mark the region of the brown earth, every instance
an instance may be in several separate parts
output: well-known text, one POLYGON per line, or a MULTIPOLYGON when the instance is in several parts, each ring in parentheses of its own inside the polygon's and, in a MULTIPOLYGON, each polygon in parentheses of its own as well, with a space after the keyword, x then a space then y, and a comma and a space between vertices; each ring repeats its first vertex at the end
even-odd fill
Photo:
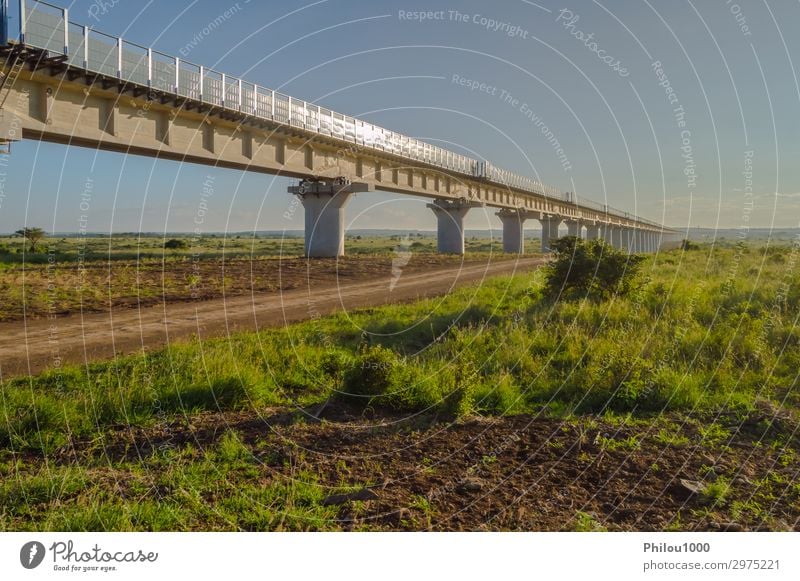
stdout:
POLYGON ((687 419, 668 414, 647 420, 613 422, 593 417, 565 420, 537 417, 476 418, 456 423, 430 416, 382 416, 332 404, 320 410, 276 410, 271 415, 249 412, 200 414, 157 428, 124 427, 104 438, 102 446, 95 441, 73 447, 50 462, 79 464, 99 452, 112 463, 139 462, 157 448, 191 446, 200 451, 213 447, 227 430, 234 430, 253 453, 264 484, 285 482, 301 471, 313 472, 324 487, 363 487, 354 496, 332 495, 326 500, 341 507, 328 528, 394 530, 592 530, 651 531, 672 530, 729 531, 750 530, 800 530, 800 491, 797 487, 797 464, 786 460, 798 452, 797 422, 768 413, 747 418, 714 418, 722 425, 733 424, 731 437, 723 441, 704 440, 700 428, 712 418, 687 419), (719 504, 685 489, 680 479, 691 480, 704 487, 714 482, 728 482, 731 488, 719 504), (688 440, 676 445, 665 443, 657 435, 662 429, 673 433, 677 425, 688 440), (788 437, 789 444, 781 448, 764 446, 764 438, 788 437))
MULTIPOLYGON (((67 313, 0 323, 0 368, 2 378, 33 374, 67 363, 86 363, 137 351, 158 349, 171 342, 196 336, 206 339, 239 331, 279 326, 344 310, 413 300, 447 293, 459 286, 478 283, 488 277, 534 269, 544 262, 544 258, 487 258, 462 261, 446 257, 420 256, 392 275, 392 258, 267 261, 253 267, 248 261, 238 266, 239 270, 225 270, 221 275, 225 279, 249 281, 247 268, 269 268, 274 280, 274 291, 261 293, 254 287, 245 293, 246 283, 238 283, 232 297, 222 292, 222 298, 187 301, 185 292, 174 296, 163 296, 155 301, 141 301, 134 296, 127 301, 119 299, 103 312, 67 313)), ((260 280, 267 275, 259 272, 260 280)))
MULTIPOLYGON (((88 261, 83 264, 64 262, 52 265, 32 264, 16 264, 0 269, 0 322, 36 319, 78 313, 106 312, 116 308, 136 308, 189 300, 203 300, 250 295, 256 293, 277 292, 352 280, 390 276, 392 259, 389 255, 365 256, 353 255, 334 260, 318 259, 259 257, 210 258, 205 256, 172 258, 164 260, 150 258, 139 260, 116 259, 88 261)), ((425 253, 413 253, 402 271, 410 273, 434 268, 459 266, 462 262, 460 257, 425 253)), ((500 259, 488 256, 482 259, 470 258, 464 264, 486 263, 500 259)))

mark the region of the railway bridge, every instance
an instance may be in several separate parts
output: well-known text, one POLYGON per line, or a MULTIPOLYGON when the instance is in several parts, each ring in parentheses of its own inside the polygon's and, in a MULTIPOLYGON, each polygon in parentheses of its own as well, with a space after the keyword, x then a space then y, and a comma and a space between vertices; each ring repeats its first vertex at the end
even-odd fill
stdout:
POLYGON ((3 59, 0 86, 0 144, 9 149, 15 140, 32 139, 296 178, 301 182, 288 190, 304 204, 306 254, 317 258, 344 254, 344 213, 348 201, 354 193, 378 190, 425 197, 437 218, 439 252, 464 253, 464 217, 472 207, 495 208, 503 226, 503 249, 511 253, 524 253, 524 222, 537 219, 542 225, 542 252, 550 251, 550 241, 559 236, 559 227, 565 223, 569 235, 599 239, 630 252, 651 252, 657 250, 665 236, 675 233, 663 225, 553 188, 534 179, 509 172, 485 160, 474 159, 261 86, 73 22, 67 8, 36 0, 0 0, 0 51, 3 59))

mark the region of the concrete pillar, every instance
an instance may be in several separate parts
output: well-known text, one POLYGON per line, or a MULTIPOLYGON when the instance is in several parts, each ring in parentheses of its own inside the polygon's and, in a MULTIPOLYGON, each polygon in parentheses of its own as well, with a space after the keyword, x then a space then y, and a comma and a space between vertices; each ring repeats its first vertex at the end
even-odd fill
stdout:
POLYGON ((345 214, 344 209, 353 193, 371 190, 367 184, 352 184, 340 178, 331 182, 319 182, 304 181, 298 186, 289 187, 289 192, 299 197, 305 209, 305 256, 310 257, 338 257, 344 255, 345 214))
POLYGON ((625 249, 624 234, 624 228, 619 225, 611 225, 612 233, 612 245, 617 249, 625 249))
POLYGON ((562 221, 561 217, 553 216, 547 216, 539 219, 542 227, 542 253, 551 253, 551 241, 557 240, 559 236, 558 232, 559 226, 562 221))
POLYGON ((586 240, 595 240, 600 239, 602 235, 601 230, 601 226, 597 224, 587 224, 586 229, 586 240))
POLYGON ((632 229, 632 253, 638 253, 642 252, 642 243, 641 245, 642 237, 642 230, 637 227, 632 229))
POLYGON ((459 200, 455 201, 440 199, 427 206, 434 211, 437 218, 437 248, 439 253, 464 255, 465 249, 463 220, 470 208, 475 207, 477 204, 459 200))
POLYGON ((525 248, 524 230, 523 226, 526 218, 522 210, 514 210, 504 209, 496 214, 501 220, 503 227, 503 250, 505 253, 520 254, 524 254, 525 248))
POLYGON ((565 221, 568 231, 567 236, 573 236, 579 238, 581 237, 580 232, 580 222, 576 220, 567 220, 565 221))
POLYGON ((605 243, 613 246, 613 225, 605 222, 602 226, 602 237, 605 243))

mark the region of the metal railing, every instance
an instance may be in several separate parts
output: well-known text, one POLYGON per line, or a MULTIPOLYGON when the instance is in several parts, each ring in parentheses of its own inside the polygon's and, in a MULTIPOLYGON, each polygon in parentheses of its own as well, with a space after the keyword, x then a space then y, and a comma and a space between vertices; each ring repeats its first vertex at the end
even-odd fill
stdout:
MULTIPOLYGON (((559 201, 652 225, 656 223, 583 199, 579 200, 539 181, 454 152, 333 111, 200 65, 189 62, 70 21, 68 9, 38 0, 19 0, 17 42, 56 55, 63 55, 70 66, 116 78, 121 81, 312 132, 473 177, 559 201)), ((5 43, 10 42, 8 0, 0 0, 5 43)))

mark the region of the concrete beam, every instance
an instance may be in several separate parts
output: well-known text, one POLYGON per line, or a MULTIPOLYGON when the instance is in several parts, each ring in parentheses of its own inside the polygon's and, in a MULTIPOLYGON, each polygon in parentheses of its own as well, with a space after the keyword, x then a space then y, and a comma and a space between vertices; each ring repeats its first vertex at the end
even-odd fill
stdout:
POLYGON ((504 209, 496 214, 501 220, 503 227, 503 251, 507 253, 518 254, 524 254, 525 250, 524 227, 524 223, 527 217, 523 211, 519 210, 510 210, 504 209))
POLYGON ((481 206, 479 204, 465 200, 455 200, 439 199, 428 205, 434 212, 437 218, 437 249, 439 253, 463 255, 465 251, 463 220, 470 208, 481 206))
POLYGON ((300 185, 288 188, 288 192, 300 198, 305 210, 305 256, 310 257, 339 257, 345 254, 344 241, 345 228, 344 223, 345 214, 344 210, 353 193, 371 191, 369 184, 352 184, 346 181, 336 180, 332 182, 315 182, 303 181, 300 185))
MULTIPOLYGON (((130 154, 301 179, 320 178, 328 180, 344 175, 354 182, 370 183, 377 189, 435 199, 446 197, 456 200, 465 197, 489 206, 514 210, 522 206, 529 211, 599 222, 610 218, 606 211, 569 201, 466 175, 460 171, 444 169, 429 161, 412 159, 378 148, 353 143, 348 140, 240 112, 182 99, 180 103, 165 99, 149 100, 147 91, 138 93, 116 79, 88 74, 79 66, 53 67, 31 53, 29 63, 34 70, 24 69, 8 87, 4 108, 9 118, 18 120, 18 132, 24 138, 130 154)), ((614 219, 630 226, 637 222, 633 219, 615 215, 614 219)), ((0 64, 0 70, 8 74, 12 67, 0 64)))

